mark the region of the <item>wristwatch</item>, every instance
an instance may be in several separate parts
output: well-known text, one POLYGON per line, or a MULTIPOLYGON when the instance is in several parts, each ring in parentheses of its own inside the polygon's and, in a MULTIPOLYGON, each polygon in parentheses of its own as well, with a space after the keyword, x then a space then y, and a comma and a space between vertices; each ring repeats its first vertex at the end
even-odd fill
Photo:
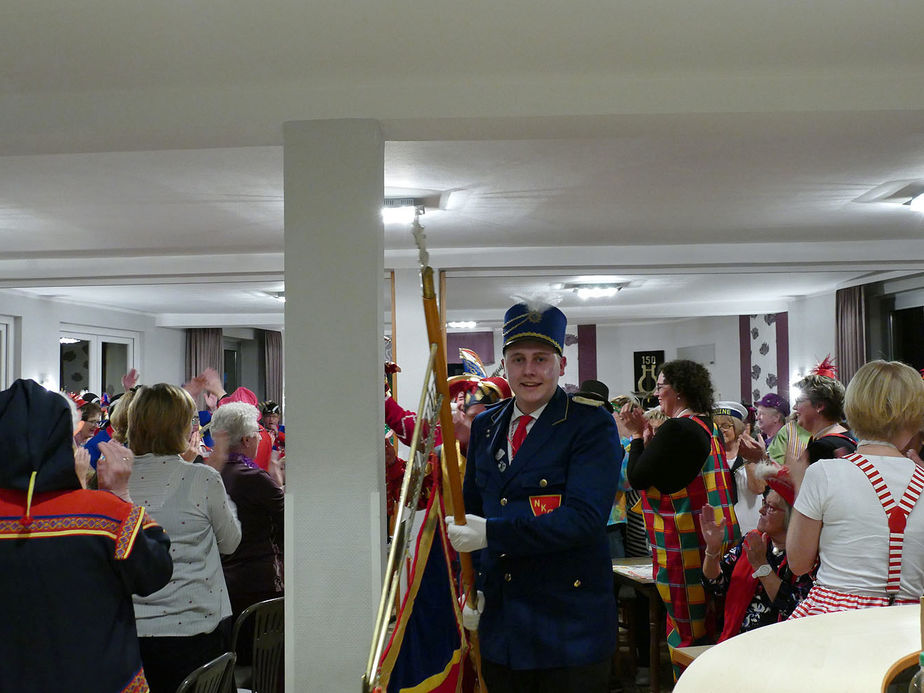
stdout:
POLYGON ((765 563, 756 569, 752 574, 752 578, 759 578, 764 577, 768 575, 772 572, 772 568, 769 564, 765 563))

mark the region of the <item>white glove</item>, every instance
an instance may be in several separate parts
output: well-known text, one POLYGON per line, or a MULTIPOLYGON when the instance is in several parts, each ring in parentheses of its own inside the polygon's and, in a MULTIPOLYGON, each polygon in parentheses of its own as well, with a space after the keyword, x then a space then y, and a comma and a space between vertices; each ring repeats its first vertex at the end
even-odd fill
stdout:
POLYGON ((457 551, 467 553, 487 547, 486 528, 486 518, 471 514, 465 514, 467 525, 456 525, 453 517, 447 517, 446 521, 449 539, 453 547, 457 551))
POLYGON ((465 630, 476 631, 479 625, 480 615, 484 609, 485 600, 484 593, 478 589, 477 594, 477 601, 476 608, 472 608, 466 600, 462 610, 462 619, 465 630))

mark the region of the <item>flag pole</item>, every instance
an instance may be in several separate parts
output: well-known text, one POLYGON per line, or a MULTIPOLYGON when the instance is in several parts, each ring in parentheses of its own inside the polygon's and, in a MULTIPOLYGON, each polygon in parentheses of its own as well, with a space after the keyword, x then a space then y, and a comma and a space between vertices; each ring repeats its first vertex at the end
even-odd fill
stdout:
POLYGON ((396 507, 394 532, 388 555, 383 588, 373 630, 373 640, 363 679, 363 693, 370 693, 379 690, 377 683, 377 674, 387 639, 390 617, 397 602, 401 578, 402 564, 406 557, 413 526, 414 510, 417 506, 423 480, 424 463, 432 451, 436 427, 427 420, 426 412, 432 411, 432 391, 429 385, 436 355, 436 345, 431 345, 418 411, 419 417, 412 436, 410 453, 402 483, 399 501, 396 507))
MULTIPOLYGON (((413 234, 419 250, 421 270, 422 298, 429 342, 436 348, 433 364, 436 389, 443 396, 439 416, 442 439, 442 451, 453 509, 455 524, 465 525, 466 521, 456 441, 450 403, 448 383, 448 370, 439 308, 437 304, 433 270, 429 265, 423 228, 415 214, 413 234)), ((462 589, 470 605, 478 605, 471 556, 468 552, 459 552, 461 571, 462 589)), ((481 673, 480 651, 477 631, 469 631, 470 652, 478 677, 478 684, 482 693, 487 693, 481 673)))

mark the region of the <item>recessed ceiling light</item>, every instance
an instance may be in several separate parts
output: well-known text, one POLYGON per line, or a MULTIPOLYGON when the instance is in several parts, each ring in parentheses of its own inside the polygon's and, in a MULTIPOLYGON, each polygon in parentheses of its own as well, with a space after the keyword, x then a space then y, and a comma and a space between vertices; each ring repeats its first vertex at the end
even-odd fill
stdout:
POLYGON ((425 213, 423 201, 415 198, 386 198, 381 213, 384 224, 411 224, 415 219, 417 215, 421 215, 425 213))
POLYGON ((392 208, 383 208, 381 212, 382 218, 384 224, 411 224, 414 220, 416 211, 414 207, 394 207, 392 208))
POLYGON ((622 287, 610 286, 587 286, 576 289, 577 297, 583 300, 593 298, 605 298, 615 296, 622 287))
POLYGON ((924 193, 921 193, 913 197, 905 204, 911 209, 920 212, 924 212, 924 193))
POLYGON ((463 189, 457 189, 444 192, 439 196, 439 210, 455 211, 463 207, 471 195, 471 191, 463 189))
POLYGON ((629 281, 617 282, 579 283, 578 282, 561 284, 561 289, 575 292, 580 299, 585 300, 592 298, 606 298, 614 296, 625 287, 629 285, 629 281))
POLYGON ((473 321, 452 321, 447 323, 447 327, 455 329, 472 329, 477 326, 477 322, 473 321))
POLYGON ((919 200, 924 193, 924 180, 905 179, 903 180, 889 181, 878 186, 854 199, 854 202, 867 203, 888 203, 906 206, 915 209, 919 209, 918 204, 924 204, 924 200, 919 200))

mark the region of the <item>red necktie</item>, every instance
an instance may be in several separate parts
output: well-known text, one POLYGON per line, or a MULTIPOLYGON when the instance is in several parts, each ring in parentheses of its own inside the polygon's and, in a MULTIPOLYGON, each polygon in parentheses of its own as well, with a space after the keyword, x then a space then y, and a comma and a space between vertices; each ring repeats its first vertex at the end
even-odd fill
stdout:
POLYGON ((515 457, 527 434, 527 425, 534 419, 529 415, 522 415, 519 419, 515 431, 511 440, 511 460, 515 457))

